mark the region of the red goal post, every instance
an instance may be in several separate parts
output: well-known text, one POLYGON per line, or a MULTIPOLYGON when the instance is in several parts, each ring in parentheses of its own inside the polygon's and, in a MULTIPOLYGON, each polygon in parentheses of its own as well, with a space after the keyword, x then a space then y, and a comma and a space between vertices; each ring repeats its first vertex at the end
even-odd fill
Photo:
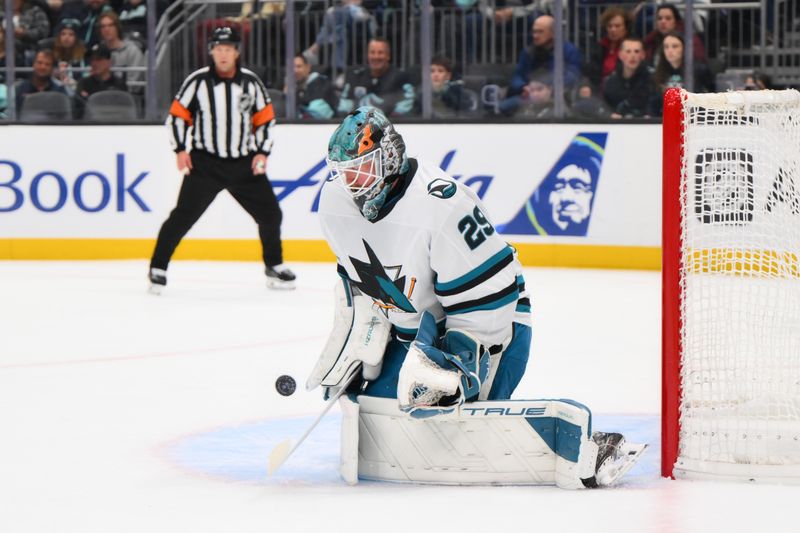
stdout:
POLYGON ((664 98, 663 132, 662 263, 662 476, 673 477, 800 482, 800 94, 796 91, 754 91, 696 95, 680 89, 669 89, 664 98))

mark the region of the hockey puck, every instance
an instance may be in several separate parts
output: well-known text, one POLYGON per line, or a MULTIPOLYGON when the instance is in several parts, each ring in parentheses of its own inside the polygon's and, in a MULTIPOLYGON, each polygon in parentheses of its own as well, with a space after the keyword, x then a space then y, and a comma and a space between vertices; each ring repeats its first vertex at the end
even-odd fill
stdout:
POLYGON ((295 392, 296 388, 296 382, 291 376, 287 375, 282 375, 277 378, 275 383, 276 391, 283 396, 290 396, 295 392))

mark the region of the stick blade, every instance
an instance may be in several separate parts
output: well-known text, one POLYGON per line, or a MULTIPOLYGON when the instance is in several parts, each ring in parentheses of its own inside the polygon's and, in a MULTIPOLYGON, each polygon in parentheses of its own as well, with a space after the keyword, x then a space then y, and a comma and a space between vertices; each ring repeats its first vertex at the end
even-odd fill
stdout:
POLYGON ((283 464, 290 454, 292 450, 291 439, 286 439, 274 447, 270 453, 268 460, 268 475, 272 476, 277 469, 283 464))

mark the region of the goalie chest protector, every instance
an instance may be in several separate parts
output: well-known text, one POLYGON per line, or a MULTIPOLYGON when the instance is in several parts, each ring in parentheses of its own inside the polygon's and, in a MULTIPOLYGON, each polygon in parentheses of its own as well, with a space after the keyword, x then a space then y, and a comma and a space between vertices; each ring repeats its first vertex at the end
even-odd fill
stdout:
POLYGON ((446 327, 466 329, 487 345, 500 344, 510 336, 512 320, 530 324, 527 307, 521 312, 517 309, 520 298, 527 301, 520 266, 514 251, 494 229, 483 205, 473 190, 456 182, 438 167, 410 158, 411 169, 399 197, 383 208, 378 218, 372 222, 364 218, 349 193, 337 182, 326 182, 322 189, 319 211, 323 232, 338 261, 340 274, 345 275, 364 293, 373 299, 396 329, 398 340, 411 341, 415 336, 421 313, 427 310, 439 321, 446 319, 446 327))

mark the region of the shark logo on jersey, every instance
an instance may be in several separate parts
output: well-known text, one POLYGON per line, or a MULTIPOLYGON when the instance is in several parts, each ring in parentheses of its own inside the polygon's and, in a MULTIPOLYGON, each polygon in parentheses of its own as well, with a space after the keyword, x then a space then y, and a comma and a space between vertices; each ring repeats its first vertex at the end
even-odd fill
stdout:
POLYGON ((447 199, 453 196, 456 192, 457 188, 454 182, 440 178, 435 178, 427 187, 428 193, 433 196, 442 199, 447 199))
POLYGON ((528 235, 556 235, 583 236, 587 235, 593 204, 601 169, 607 133, 579 133, 572 140, 562 155, 520 210, 509 222, 496 226, 499 232, 505 234, 528 235))
POLYGON ((403 293, 406 281, 406 276, 399 276, 403 266, 384 267, 373 250, 366 241, 362 240, 366 250, 368 262, 364 262, 352 257, 349 258, 360 280, 353 282, 360 291, 374 299, 386 316, 389 310, 398 310, 410 313, 416 313, 417 311, 410 301, 416 281, 412 276, 408 296, 403 293), (394 271, 394 279, 390 278, 387 270, 394 271))

